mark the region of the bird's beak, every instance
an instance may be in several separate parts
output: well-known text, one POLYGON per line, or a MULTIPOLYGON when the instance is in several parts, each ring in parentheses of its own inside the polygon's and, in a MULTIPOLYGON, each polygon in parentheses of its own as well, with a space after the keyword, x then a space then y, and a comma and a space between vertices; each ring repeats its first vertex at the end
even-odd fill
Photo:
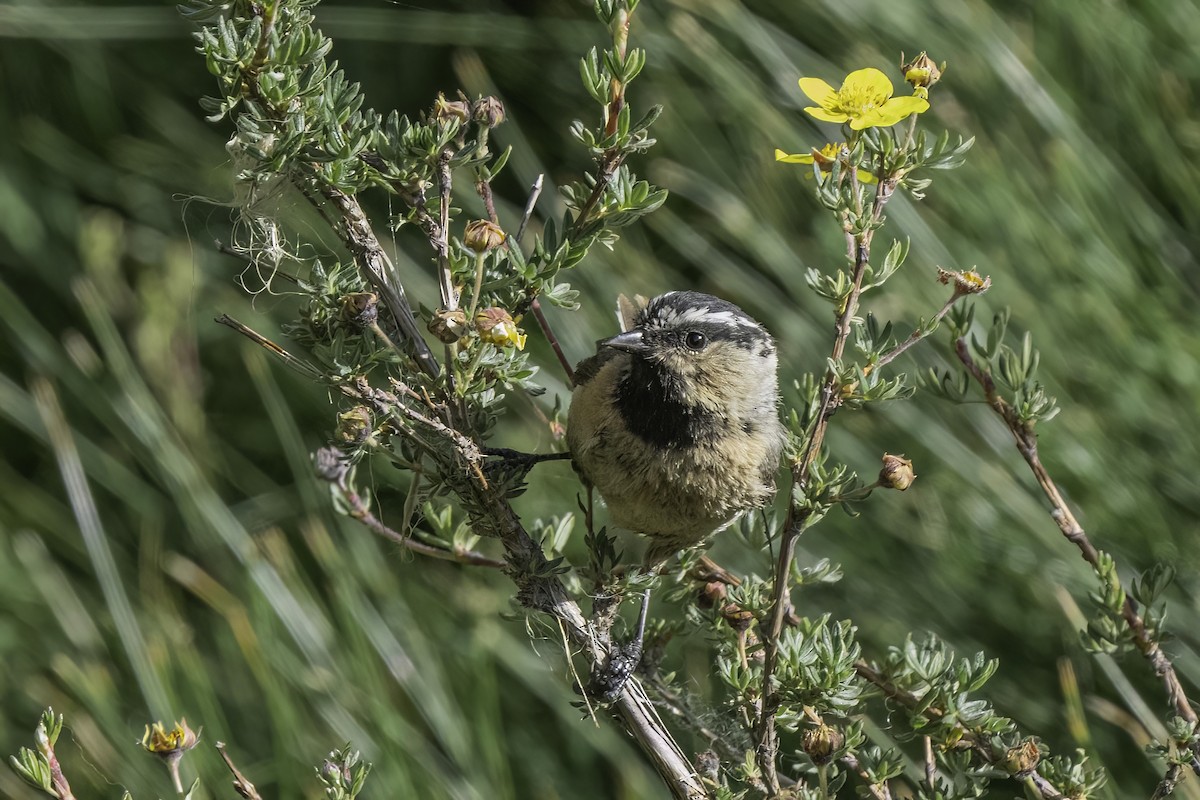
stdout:
POLYGON ((643 338, 643 331, 635 329, 621 333, 609 339, 599 342, 600 346, 612 348, 621 351, 637 354, 645 353, 648 349, 643 338))

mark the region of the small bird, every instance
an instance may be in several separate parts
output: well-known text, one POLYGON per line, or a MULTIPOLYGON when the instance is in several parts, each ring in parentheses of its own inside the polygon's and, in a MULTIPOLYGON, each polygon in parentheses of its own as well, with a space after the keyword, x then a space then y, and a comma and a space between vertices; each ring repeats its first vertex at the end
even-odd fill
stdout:
POLYGON ((620 298, 623 333, 597 343, 597 353, 578 364, 568 420, 567 441, 575 466, 587 485, 595 487, 607 504, 613 524, 652 538, 644 563, 655 568, 679 550, 699 544, 730 525, 743 512, 768 505, 775 493, 774 481, 785 435, 778 416, 779 396, 776 347, 770 333, 735 304, 695 291, 676 291, 649 300, 620 298))

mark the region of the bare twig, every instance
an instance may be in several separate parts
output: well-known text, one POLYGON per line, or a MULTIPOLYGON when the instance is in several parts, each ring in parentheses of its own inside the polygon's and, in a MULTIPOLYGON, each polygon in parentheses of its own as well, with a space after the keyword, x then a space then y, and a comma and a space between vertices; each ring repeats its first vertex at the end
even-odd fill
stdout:
POLYGON ((530 191, 523 213, 521 220, 515 235, 515 243, 519 245, 522 239, 526 228, 531 218, 543 187, 544 174, 539 174, 531 186, 530 191))
POLYGON ((569 384, 574 384, 574 370, 570 362, 567 358, 559 342, 541 308, 539 300, 535 298, 531 303, 531 311, 551 346, 554 353, 567 378, 569 384))
POLYGON ((295 356, 276 343, 268 339, 242 323, 226 314, 222 314, 213 321, 231 328, 264 348, 281 359, 284 363, 313 380, 325 380, 325 375, 321 370, 308 362, 295 356))
POLYGON ((1168 767, 1162 779, 1156 788, 1152 796, 1151 800, 1162 800, 1174 793, 1176 786, 1186 773, 1183 772, 1182 765, 1176 762, 1172 762, 1168 767))
POLYGON ((931 736, 923 736, 924 762, 924 769, 926 788, 930 791, 931 795, 936 792, 937 782, 937 766, 931 736))
POLYGON ((452 187, 452 179, 449 163, 452 153, 447 148, 439 156, 437 164, 439 195, 439 215, 437 225, 426 231, 435 250, 438 264, 439 286, 443 308, 450 310, 457 309, 458 299, 453 287, 449 263, 449 220, 450 198, 452 187))
MULTIPOLYGON (((1099 552, 1092 543, 1039 457, 1036 435, 1032 424, 1021 420, 1015 408, 998 394, 992 376, 981 368, 972 356, 966 338, 959 338, 955 344, 956 354, 969 373, 982 387, 987 403, 1003 421, 1013 437, 1017 448, 1026 462, 1051 506, 1050 514, 1065 538, 1077 547, 1085 561, 1095 569, 1098 565, 1099 552)), ((1183 687, 1171 661, 1148 631, 1133 599, 1126 593, 1121 614, 1133 637, 1134 644, 1150 664, 1162 683, 1176 714, 1194 725, 1199 719, 1183 687)))
POLYGON ((216 742, 215 747, 234 778, 233 783, 234 790, 245 800, 263 800, 254 785, 238 769, 226 751, 226 746, 224 742, 216 742))
POLYGON ((349 515, 382 537, 394 542, 415 553, 438 559, 471 565, 502 569, 507 565, 504 561, 491 558, 475 551, 436 547, 394 530, 374 516, 361 497, 343 480, 334 484, 348 505, 349 515))

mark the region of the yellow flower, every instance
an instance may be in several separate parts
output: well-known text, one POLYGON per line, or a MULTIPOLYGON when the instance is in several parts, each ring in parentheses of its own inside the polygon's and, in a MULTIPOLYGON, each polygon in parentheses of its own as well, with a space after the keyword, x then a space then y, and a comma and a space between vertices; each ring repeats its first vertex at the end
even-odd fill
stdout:
POLYGON ((518 328, 516 323, 508 312, 502 308, 492 307, 480 311, 475 315, 474 322, 477 330, 482 340, 500 347, 513 346, 522 351, 526 342, 526 335, 518 328))
POLYGON ((818 120, 837 123, 848 122, 853 130, 893 125, 915 113, 922 113, 930 107, 927 100, 918 96, 893 97, 893 84, 879 69, 867 68, 849 74, 837 91, 825 81, 815 78, 801 78, 798 83, 802 91, 818 105, 814 107, 808 107, 804 110, 818 120))
MULTIPOLYGON (((775 152, 775 161, 785 163, 808 164, 816 163, 823 172, 829 172, 845 146, 843 143, 827 144, 820 149, 812 148, 808 154, 789 154, 777 148, 775 152)), ((859 169, 857 173, 858 180, 862 183, 877 183, 876 177, 867 171, 859 169)), ((811 177, 807 172, 804 177, 811 177)))

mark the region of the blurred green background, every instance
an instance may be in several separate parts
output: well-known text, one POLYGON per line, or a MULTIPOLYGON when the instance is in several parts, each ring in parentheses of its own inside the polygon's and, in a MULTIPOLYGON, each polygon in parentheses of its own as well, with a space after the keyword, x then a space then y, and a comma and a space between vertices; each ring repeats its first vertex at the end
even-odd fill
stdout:
MULTIPOLYGON (((333 426, 329 398, 211 319, 225 311, 272 335, 294 310, 292 298, 244 293, 240 263, 217 253, 212 241, 229 239, 233 171, 223 147, 230 128, 205 124, 196 102, 211 82, 173 8, 160 3, 75 5, 16 1, 0 6, 0 736, 0 754, 29 743, 39 709, 50 703, 69 718, 61 754, 77 792, 90 796, 167 795, 166 773, 133 746, 146 721, 186 716, 210 744, 221 739, 267 797, 315 796, 310 764, 349 739, 376 763, 371 796, 450 798, 628 798, 662 796, 654 777, 619 732, 578 718, 555 641, 528 642, 522 624, 505 620, 511 586, 499 575, 411 558, 336 516, 307 459, 333 426)), ((912 237, 908 266, 867 308, 906 329, 944 300, 933 266, 977 267, 995 281, 978 317, 1011 305, 1014 329, 1031 329, 1042 351, 1042 378, 1065 409, 1042 433, 1043 455, 1098 545, 1116 554, 1126 577, 1164 559, 1181 572, 1170 598, 1171 653, 1191 693, 1198 697, 1200 341, 1196 334, 1200 114, 1200 5, 1182 1, 856 0, 852 2, 643 0, 632 40, 649 51, 649 66, 630 91, 635 110, 664 103, 656 148, 633 168, 672 191, 666 206, 570 278, 586 306, 574 316, 550 310, 572 359, 610 329, 613 296, 691 287, 726 296, 769 324, 781 341, 785 376, 823 369, 833 316, 803 285, 806 268, 839 266, 841 236, 795 168, 772 163, 774 146, 796 153, 837 133, 806 119, 796 77, 839 78, 864 65, 888 69, 923 48, 950 65, 923 124, 979 137, 964 169, 940 174, 924 202, 895 199, 883 237, 912 237)), ((954 406, 922 394, 913 401, 836 417, 830 441, 838 457, 870 476, 884 450, 913 457, 920 479, 909 493, 877 495, 857 520, 837 513, 802 539, 800 559, 841 561, 846 580, 796 597, 803 611, 854 618, 868 658, 924 629, 1002 660, 985 696, 1059 752, 1083 746, 1114 771, 1109 797, 1148 796, 1160 769, 1141 752, 1167 705, 1146 664, 1090 657, 1077 644, 1093 576, 1051 521, 1007 434, 982 405, 954 406)), ((596 115, 578 80, 577 57, 605 37, 586 4, 569 0, 328 2, 317 9, 320 26, 336 40, 334 54, 376 108, 417 112, 440 91, 498 94, 510 118, 494 135, 514 153, 498 186, 502 221, 513 222, 535 175, 548 176, 538 217, 558 216, 554 188, 590 165, 566 132, 571 119, 596 115)), ((575 485, 565 466, 547 466, 522 506, 528 517, 572 509, 575 485)), ((407 229, 393 243, 414 293, 431 297, 428 255, 407 229)), ((498 444, 549 447, 526 402, 515 399, 498 444)), ((230 796, 216 752, 202 747, 187 758, 214 796, 230 796)), ((530 336, 550 390, 542 405, 566 391, 540 337, 530 336)), ((947 362, 944 336, 899 363, 906 370, 947 362)), ((763 563, 726 540, 715 549, 722 563, 761 572, 763 563)), ((391 475, 376 475, 383 514, 400 513, 391 475)), ((7 770, 0 770, 0 796, 31 797, 7 770)), ((703 647, 687 651, 703 690, 703 647)), ((367 201, 382 220, 386 197, 367 201)))

